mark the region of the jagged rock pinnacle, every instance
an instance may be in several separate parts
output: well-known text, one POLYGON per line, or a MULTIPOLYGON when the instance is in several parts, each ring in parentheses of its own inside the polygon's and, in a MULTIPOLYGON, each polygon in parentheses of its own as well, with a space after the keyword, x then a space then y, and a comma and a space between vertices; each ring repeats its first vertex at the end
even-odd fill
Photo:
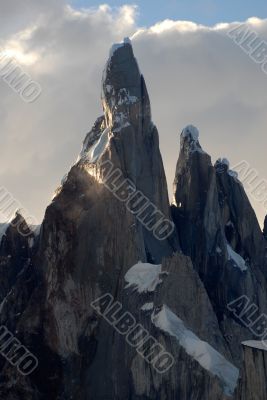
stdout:
POLYGON ((200 152, 204 153, 199 142, 199 131, 196 127, 192 125, 188 125, 182 130, 181 134, 180 143, 181 151, 188 155, 191 153, 196 152, 200 152))
MULTIPOLYGON (((23 230, 10 226, 0 245, 0 324, 17 333, 23 345, 9 350, 11 365, 19 352, 29 349, 38 358, 39 366, 33 374, 18 379, 18 368, 13 368, 3 359, 0 364, 1 381, 0 399, 76 399, 83 400, 152 399, 223 400, 235 391, 242 357, 241 340, 252 340, 252 333, 240 318, 248 308, 247 302, 241 314, 234 314, 229 306, 244 297, 258 313, 252 322, 256 332, 260 328, 265 336, 266 318, 256 324, 266 313, 267 296, 266 285, 267 274, 266 243, 243 187, 231 178, 228 163, 224 160, 218 161, 218 169, 212 165, 210 156, 201 149, 198 129, 189 124, 182 132, 180 153, 175 176, 175 204, 171 207, 176 228, 168 237, 159 236, 166 223, 173 228, 164 169, 160 153, 157 129, 151 120, 149 97, 129 40, 113 46, 104 72, 102 97, 104 113, 96 122, 85 140, 80 158, 63 180, 61 188, 47 209, 39 237, 27 236, 27 224, 19 213, 14 221, 24 224, 23 230), (159 363, 160 354, 175 359, 168 372, 158 368, 166 366, 166 358, 159 363), (133 338, 129 347, 132 331, 138 339, 133 338), (121 308, 111 315, 114 306, 121 308), (105 308, 101 301, 108 297, 105 308), (226 172, 218 173, 220 165, 226 172)), ((241 383, 245 391, 250 390, 254 398, 265 400, 266 375, 257 376, 267 362, 257 350, 255 356, 244 353, 249 367, 255 358, 255 379, 251 379, 245 367, 241 383), (264 388, 264 395, 259 398, 260 389, 264 388)), ((246 392, 242 399, 249 400, 246 392)))
POLYGON ((103 73, 102 86, 102 101, 105 117, 107 127, 113 128, 113 130, 118 131, 122 128, 126 127, 130 124, 137 127, 142 120, 151 118, 150 103, 145 83, 143 77, 140 72, 130 41, 127 37, 122 43, 116 44, 111 47, 109 58, 103 73))
POLYGON ((196 127, 192 125, 187 125, 183 130, 181 134, 183 138, 187 137, 191 137, 192 140, 197 141, 198 141, 199 137, 199 131, 196 127))

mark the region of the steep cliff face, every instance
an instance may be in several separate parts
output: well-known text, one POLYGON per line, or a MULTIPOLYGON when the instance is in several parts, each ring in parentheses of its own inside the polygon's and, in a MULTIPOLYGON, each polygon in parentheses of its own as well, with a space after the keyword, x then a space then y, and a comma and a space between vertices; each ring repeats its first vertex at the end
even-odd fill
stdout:
POLYGON ((172 208, 174 218, 179 235, 183 252, 191 257, 201 277, 206 275, 209 270, 207 256, 207 254, 213 250, 215 241, 219 242, 224 239, 220 224, 220 213, 216 181, 216 173, 211 163, 211 159, 209 155, 203 151, 199 143, 199 134, 198 129, 192 126, 188 126, 182 131, 180 143, 180 152, 177 164, 174 185, 174 204, 172 208))
POLYGON ((238 181, 237 174, 229 169, 228 163, 222 163, 219 159, 215 165, 220 208, 222 217, 222 223, 227 241, 244 259, 251 268, 256 271, 260 269, 266 278, 267 276, 267 269, 265 253, 266 244, 262 236, 262 232, 258 223, 256 215, 245 192, 243 185, 238 181))
POLYGON ((209 155, 203 151, 199 143, 199 134, 196 128, 189 126, 181 133, 181 148, 176 170, 174 185, 174 203, 172 207, 172 213, 179 235, 182 251, 190 257, 204 284, 212 303, 225 338, 230 338, 229 345, 230 350, 236 362, 240 365, 241 361, 241 338, 251 337, 251 333, 246 328, 243 323, 230 312, 227 306, 230 302, 242 296, 247 296, 262 312, 266 312, 267 297, 266 288, 266 265, 265 250, 266 244, 254 212, 245 193, 242 184, 238 181, 237 174, 229 169, 229 162, 225 159, 220 159, 213 166, 209 155))
POLYGON ((151 260, 157 262, 165 255, 171 255, 173 250, 178 248, 177 238, 173 235, 169 235, 169 240, 154 240, 153 230, 149 228, 162 219, 166 222, 159 226, 158 232, 162 226, 166 231, 166 236, 174 230, 170 218, 169 204, 165 174, 159 149, 158 131, 151 119, 150 103, 144 79, 141 74, 130 43, 126 40, 120 45, 114 45, 111 52, 103 74, 102 91, 102 100, 104 115, 97 120, 92 130, 87 136, 76 168, 86 170, 98 183, 106 179, 110 168, 111 176, 107 182, 110 190, 125 203, 127 208, 132 209, 142 223, 136 223, 135 230, 139 230, 143 237, 140 246, 145 246, 145 251, 151 260), (134 200, 140 203, 134 210, 134 204, 128 204, 127 200, 134 193, 134 200), (149 203, 143 214, 138 212, 146 203, 145 195, 149 203), (122 184, 121 190, 116 190, 120 184, 122 184), (107 165, 107 159, 111 164, 107 165))
POLYGON ((158 143, 158 132, 151 118, 150 103, 144 79, 139 70, 130 42, 126 39, 123 43, 113 46, 103 74, 102 89, 103 116, 99 117, 86 137, 78 160, 63 180, 46 212, 39 236, 25 247, 25 255, 20 253, 22 247, 16 232, 8 231, 2 241, 1 251, 8 255, 9 251, 15 256, 9 275, 3 278, 1 323, 6 325, 39 360, 38 368, 29 376, 22 376, 7 362, 1 364, 0 396, 12 400, 70 399, 81 400, 177 400, 222 400, 233 398, 237 385, 241 355, 241 341, 253 337, 227 310, 227 303, 242 294, 247 294, 263 308, 266 298, 264 264, 260 267, 264 238, 257 226, 252 227, 245 223, 245 215, 249 215, 254 224, 255 218, 239 183, 222 161, 212 166, 210 158, 200 147, 197 129, 189 125, 182 133, 180 154, 175 179, 175 206, 169 207, 166 180, 158 143), (250 241, 254 241, 259 253, 257 257, 250 241), (9 243, 13 243, 14 249, 9 250, 9 243), (237 216, 239 207, 244 210, 237 216), (169 368, 163 369, 168 361, 169 368), (24 266, 24 256, 28 260, 24 266))
POLYGON ((256 341, 247 341, 243 343, 243 366, 241 374, 241 377, 237 393, 237 400, 265 400, 267 391, 267 351, 266 342, 256 341))
POLYGON ((176 170, 174 186, 174 202, 173 213, 175 214, 183 251, 191 256, 201 276, 205 279, 211 270, 208 266, 208 258, 212 256, 216 258, 223 257, 224 264, 234 250, 243 257, 245 263, 241 269, 247 270, 246 266, 250 266, 253 271, 260 269, 266 277, 265 242, 254 211, 250 204, 241 182, 238 181, 237 174, 229 169, 229 162, 225 159, 217 160, 213 167, 210 156, 202 150, 198 140, 199 133, 196 128, 189 126, 181 133, 181 148, 176 170))
POLYGON ((35 238, 34 233, 31 231, 22 215, 18 211, 9 224, 2 224, 0 238, 0 299, 5 299, 5 298, 15 283, 20 273, 31 263, 31 259, 35 238))
MULTIPOLYGON (((102 101, 105 115, 97 120, 91 132, 87 135, 80 157, 47 210, 43 226, 38 254, 45 277, 46 295, 45 310, 46 320, 50 321, 44 329, 45 340, 53 351, 65 360, 62 371, 65 388, 59 387, 57 392, 76 398, 96 399, 155 398, 171 398, 184 393, 189 399, 198 397, 199 388, 194 389, 185 387, 179 379, 179 369, 175 368, 163 378, 147 365, 113 328, 96 316, 90 304, 93 300, 108 292, 150 332, 159 337, 167 349, 173 349, 180 354, 179 342, 171 338, 164 339, 160 330, 152 327, 151 316, 142 312, 142 297, 133 295, 124 289, 126 283, 124 277, 128 270, 139 261, 155 264, 163 262, 163 257, 170 257, 180 249, 169 211, 165 176, 158 145, 158 133, 151 120, 150 106, 144 80, 140 73, 130 44, 126 42, 112 50, 104 72, 102 101), (165 240, 161 235, 161 230, 150 229, 162 219, 166 222, 169 235, 165 240), (70 372, 76 365, 75 382, 70 382, 70 372)), ((204 320, 200 312, 196 312, 194 322, 190 317, 189 308, 183 319, 205 338, 209 338, 216 348, 227 356, 227 350, 207 296, 204 295, 201 307, 210 311, 204 320), (213 337, 208 329, 212 326, 213 337)), ((196 382, 199 373, 204 381, 203 390, 207 396, 221 396, 224 386, 218 378, 205 381, 207 371, 197 364, 190 377, 196 382)), ((196 294, 201 286, 198 276, 193 274, 191 264, 182 255, 179 260, 170 261, 177 272, 172 278, 179 285, 182 278, 179 274, 182 266, 192 274, 188 284, 196 294)), ((193 360, 185 351, 181 361, 184 371, 193 360)), ((177 309, 182 306, 174 300, 177 309)), ((164 305, 158 300, 158 307, 164 305)), ((163 236, 167 232, 163 226, 163 236)))
MULTIPOLYGON (((129 395, 130 385, 131 350, 114 329, 98 318, 90 305, 93 300, 106 293, 110 293, 117 301, 123 302, 125 281, 124 276, 129 268, 139 261, 154 263, 160 263, 163 257, 172 255, 178 242, 171 223, 165 177, 158 145, 158 133, 150 118, 148 96, 130 44, 126 42, 112 50, 103 75, 103 107, 105 115, 97 120, 92 130, 87 136, 80 156, 76 164, 71 170, 46 213, 37 255, 43 272, 46 290, 45 314, 50 322, 44 329, 44 335, 50 348, 66 361, 62 371, 65 388, 58 388, 59 393, 76 398, 124 398, 129 395), (167 239, 156 237, 157 227, 161 220, 166 221, 171 234, 167 239), (76 372, 73 384, 70 378, 70 371, 75 367, 76 372)), ((133 308, 136 313, 136 305, 132 305, 129 311, 133 308)))

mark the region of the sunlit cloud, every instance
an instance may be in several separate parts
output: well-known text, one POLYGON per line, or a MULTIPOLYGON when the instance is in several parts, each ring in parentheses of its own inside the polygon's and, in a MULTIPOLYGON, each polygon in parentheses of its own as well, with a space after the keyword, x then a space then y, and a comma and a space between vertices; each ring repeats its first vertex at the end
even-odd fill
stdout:
MULTIPOLYGON (((146 28, 137 25, 138 7, 131 5, 111 8, 107 3, 96 7, 78 9, 63 2, 43 2, 38 6, 40 0, 33 0, 32 17, 27 16, 27 25, 0 42, 1 47, 25 67, 25 71, 41 84, 43 90, 38 102, 27 106, 1 80, 0 115, 1 144, 0 157, 0 181, 40 220, 51 195, 70 166, 75 160, 85 135, 102 112, 100 96, 101 86, 101 75, 112 43, 119 42, 126 36, 132 37, 134 51, 146 80, 150 95, 154 121, 158 126, 161 146, 171 197, 172 183, 179 150, 179 135, 184 126, 192 123, 200 128, 200 143, 211 154, 214 162, 218 157, 225 156, 234 164, 245 158, 265 178, 267 174, 264 150, 267 144, 266 132, 267 120, 267 79, 259 67, 227 37, 227 32, 241 22, 223 23, 210 27, 187 21, 164 20, 146 28)), ((267 21, 254 17, 244 22, 266 40, 267 36, 267 21)), ((260 219, 265 215, 259 205, 254 204, 260 219)))

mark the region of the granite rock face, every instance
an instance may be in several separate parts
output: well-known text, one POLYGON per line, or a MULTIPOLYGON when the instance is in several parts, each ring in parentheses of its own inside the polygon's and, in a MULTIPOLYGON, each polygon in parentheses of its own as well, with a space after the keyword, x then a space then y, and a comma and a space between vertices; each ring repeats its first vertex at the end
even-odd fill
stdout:
POLYGON ((18 211, 10 223, 10 224, 3 226, 2 231, 2 236, 0 239, 0 274, 1 278, 0 283, 0 298, 4 299, 14 285, 19 275, 31 262, 31 257, 33 249, 35 237, 31 231, 22 215, 18 211))
POLYGON ((264 313, 266 303, 265 241, 241 184, 222 159, 213 167, 210 158, 200 147, 197 128, 189 126, 182 133, 180 154, 177 166, 174 191, 175 203, 170 208, 164 169, 159 148, 158 132, 152 121, 149 97, 130 42, 126 40, 112 48, 103 74, 102 89, 103 116, 99 117, 86 137, 78 160, 63 180, 46 212, 39 236, 27 242, 9 227, 1 243, 1 255, 10 267, 7 274, 5 265, 1 270, 1 282, 2 310, 0 319, 39 360, 38 368, 29 376, 23 376, 7 361, 1 361, 0 396, 9 400, 128 400, 223 400, 235 398, 242 355, 241 342, 254 337, 227 308, 227 303, 244 294, 251 298, 264 313), (161 350, 174 362, 164 373, 155 367, 161 350), (104 318, 101 309, 94 306, 99 298, 113 299, 104 318), (141 334, 136 346, 127 335, 138 324, 141 334), (128 330, 117 322, 127 313, 132 323, 128 330), (11 261, 6 260, 10 253, 11 261))
POLYGON ((229 162, 225 159, 219 159, 213 167, 210 156, 200 147, 196 128, 189 126, 182 131, 181 138, 181 148, 176 170, 174 185, 174 203, 172 207, 173 216, 179 235, 182 251, 192 259, 193 264, 205 286, 214 309, 223 334, 227 340, 230 351, 237 365, 241 365, 242 355, 241 341, 251 337, 251 333, 243 323, 230 311, 227 305, 236 299, 245 296, 258 307, 261 313, 266 312, 267 299, 266 286, 266 261, 265 252, 266 245, 255 214, 252 208, 242 185, 238 180, 237 175, 234 171, 229 170, 229 162))
POLYGON ((267 352, 266 341, 265 343, 253 341, 248 341, 243 343, 243 367, 241 373, 241 377, 237 393, 237 400, 265 400, 267 391, 267 352))

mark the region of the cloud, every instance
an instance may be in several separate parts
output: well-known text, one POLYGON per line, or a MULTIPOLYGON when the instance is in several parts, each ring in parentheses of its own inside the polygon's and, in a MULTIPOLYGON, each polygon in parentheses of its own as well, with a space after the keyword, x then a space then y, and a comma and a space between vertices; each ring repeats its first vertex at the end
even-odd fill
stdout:
MULTIPOLYGON (((200 129, 200 140, 202 145, 212 156, 214 161, 220 156, 227 156, 233 164, 245 159, 265 178, 267 174, 265 159, 267 116, 267 77, 261 70, 226 34, 235 24, 220 24, 210 28, 188 21, 162 21, 151 27, 144 28, 137 26, 137 7, 128 5, 112 9, 107 5, 86 9, 76 9, 62 2, 45 2, 28 0, 27 10, 20 21, 17 7, 17 17, 12 16, 12 31, 0 26, 1 47, 13 52, 25 71, 43 87, 42 95, 35 103, 27 104, 0 79, 0 117, 1 146, 0 153, 0 181, 24 206, 40 219, 51 197, 61 178, 75 160, 85 135, 101 112, 100 94, 101 76, 111 44, 127 36, 133 36, 133 46, 150 93, 154 121, 159 128, 160 140, 170 191, 179 151, 179 133, 185 125, 192 123, 200 129)), ((246 23, 263 38, 267 39, 267 21, 252 17, 246 23)), ((5 18, 9 17, 15 8, 12 4, 4 9, 5 18)), ((260 220, 264 215, 264 211, 259 204, 255 204, 260 220)))

